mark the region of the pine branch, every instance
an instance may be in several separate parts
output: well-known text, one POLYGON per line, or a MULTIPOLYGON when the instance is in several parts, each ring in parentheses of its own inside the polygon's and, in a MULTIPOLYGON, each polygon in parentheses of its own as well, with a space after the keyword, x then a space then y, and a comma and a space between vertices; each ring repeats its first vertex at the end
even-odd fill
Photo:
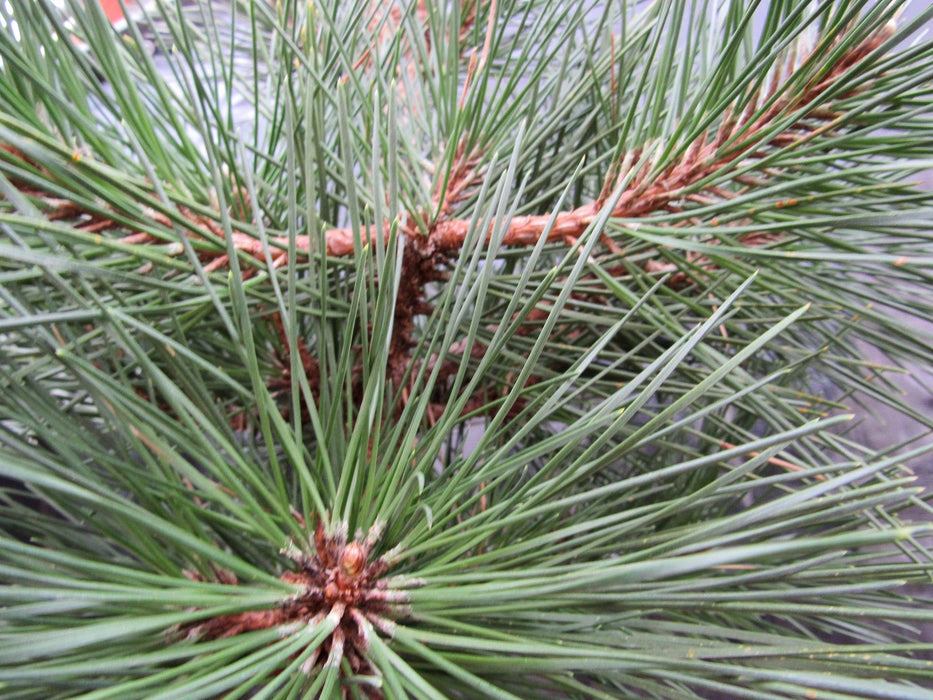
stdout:
MULTIPOLYGON (((702 3, 666 2, 601 5, 468 0, 461 4, 247 2, 249 32, 232 42, 212 15, 217 3, 186 4, 196 23, 164 11, 172 46, 155 37, 181 93, 154 69, 152 54, 115 37, 107 20, 74 0, 87 57, 66 42, 51 0, 10 0, 23 32, 0 36, 0 194, 0 564, 9 585, 1 586, 0 686, 16 697, 256 697, 635 696, 707 695, 908 697, 929 679, 926 643, 907 627, 933 615, 901 595, 904 581, 929 581, 931 532, 905 525, 908 509, 931 512, 893 446, 874 452, 837 433, 847 421, 832 391, 869 387, 904 415, 910 410, 889 387, 859 377, 884 370, 854 353, 849 340, 865 338, 923 360, 930 350, 904 330, 886 340, 890 311, 863 306, 896 298, 898 283, 926 279, 919 266, 896 262, 930 241, 923 194, 882 179, 917 166, 891 161, 927 154, 931 123, 920 115, 933 71, 933 45, 893 49, 886 3, 773 3, 756 38, 752 11, 736 0, 711 17, 702 3), (226 112, 238 83, 255 110, 247 136, 226 112), (810 25, 824 28, 813 52, 790 58, 810 25), (906 114, 892 147, 878 131, 906 114), (258 75, 240 76, 239 38, 250 62, 258 75)), ((897 308, 921 317, 930 303, 905 299, 897 308)))
MULTIPOLYGON (((843 113, 819 100, 830 88, 894 34, 894 26, 890 24, 855 47, 844 52, 823 74, 804 90, 783 94, 781 78, 788 79, 796 65, 792 59, 785 70, 774 70, 772 83, 765 89, 751 93, 736 118, 726 114, 712 140, 704 133, 685 148, 680 159, 657 173, 648 148, 625 156, 611 171, 620 190, 610 215, 614 219, 628 220, 644 218, 661 211, 679 211, 685 201, 715 201, 734 196, 717 186, 697 184, 716 179, 743 160, 765 157, 769 149, 803 145, 834 128, 843 113), (777 120, 791 116, 792 120, 780 133, 763 139, 761 135, 777 120), (770 105, 757 115, 759 104, 770 105)), ((435 192, 435 208, 441 213, 422 236, 416 219, 409 219, 402 227, 411 241, 416 241, 423 257, 453 254, 460 250, 471 226, 471 219, 448 218, 456 206, 483 177, 476 169, 483 152, 475 149, 465 153, 465 141, 458 146, 451 175, 444 190, 435 192)), ((510 218, 501 243, 505 246, 534 246, 544 234, 549 242, 574 243, 602 212, 613 186, 608 177, 602 196, 595 201, 570 210, 510 218)), ((127 226, 123 217, 108 217, 102 212, 88 212, 78 204, 59 197, 45 196, 51 220, 70 219, 80 214, 91 218, 77 226, 81 230, 96 232, 127 226)), ((326 254, 337 258, 353 255, 355 249, 353 228, 336 228, 323 231, 326 254)), ((210 218, 182 209, 181 213, 191 222, 190 238, 200 241, 199 228, 214 238, 223 238, 223 231, 210 218)), ((260 262, 264 257, 263 243, 248 233, 233 232, 233 248, 260 262)), ((280 267, 287 263, 288 236, 270 237, 271 246, 282 250, 273 257, 273 267, 280 267)), ((364 243, 373 247, 376 235, 388 236, 389 223, 364 227, 359 234, 364 243)), ((228 265, 227 254, 204 252, 207 273, 228 265)), ((158 242, 152 235, 133 232, 120 238, 121 243, 134 245, 158 242)), ((310 254, 312 234, 294 236, 298 253, 310 254)), ((764 188, 768 181, 744 176, 740 179, 764 188)), ((4 146, 6 152, 19 157, 28 165, 34 164, 10 146, 4 146)), ((156 223, 168 226, 170 222, 159 213, 150 213, 156 223)), ((624 254, 607 236, 603 240, 614 253, 624 254)), ((39 188, 22 187, 25 194, 44 196, 39 188)), ((746 239, 750 245, 760 244, 762 237, 751 235, 746 239)), ((849 98, 851 94, 833 96, 837 100, 849 98)), ((492 221, 490 231, 498 225, 492 221)))
MULTIPOLYGON (((609 217, 622 221, 644 219, 658 212, 680 211, 687 201, 723 201, 735 195, 713 183, 741 162, 766 157, 770 149, 801 145, 831 130, 843 114, 821 97, 893 35, 894 25, 889 25, 838 56, 806 89, 785 90, 784 81, 791 78, 798 62, 792 56, 784 68, 774 68, 769 86, 749 93, 736 118, 726 114, 711 140, 705 132, 684 148, 681 157, 659 171, 649 147, 622 157, 608 172, 602 195, 595 201, 570 210, 514 217, 508 221, 501 243, 505 247, 533 246, 545 235, 548 242, 574 245, 587 228, 601 216, 612 191, 618 190, 609 217), (769 134, 770 127, 781 119, 788 123, 778 134, 769 134)), ((389 375, 396 387, 401 387, 405 377, 416 374, 409 355, 415 344, 414 317, 430 313, 432 307, 424 302, 426 284, 443 278, 443 265, 460 251, 473 224, 472 219, 450 218, 456 207, 480 183, 482 149, 465 138, 459 142, 445 187, 435 190, 432 207, 439 215, 423 234, 425 212, 405 220, 401 227, 407 237, 402 279, 395 311, 395 326, 388 359, 389 375)), ((288 261, 289 236, 277 236, 263 242, 247 232, 232 232, 232 247, 243 255, 244 279, 262 268, 267 250, 272 250, 272 268, 284 267, 288 261)), ((95 234, 126 226, 127 212, 110 216, 101 211, 88 211, 63 197, 45 198, 50 220, 79 218, 76 229, 95 234)), ((187 225, 185 233, 194 243, 204 243, 206 237, 221 243, 226 237, 222 228, 211 217, 180 207, 179 213, 187 225)), ((353 228, 324 230, 325 253, 332 257, 347 257, 355 253, 353 228)), ((646 259, 639 263, 646 272, 668 274, 668 284, 681 288, 693 282, 686 274, 660 259, 646 259)), ((369 25, 382 43, 395 34, 401 20, 394 5, 385 16, 376 11, 369 25)), ((212 245, 198 246, 206 274, 226 267, 230 259, 212 245)), ((315 397, 319 393, 320 371, 317 360, 300 344, 301 363, 315 397)), ((389 236, 389 222, 364 227, 357 235, 373 250, 378 235, 389 236)), ((742 234, 737 241, 750 247, 774 243, 775 235, 753 232, 742 234)), ((161 242, 150 233, 140 232, 122 236, 119 243, 132 246, 161 242)), ((270 388, 278 393, 290 384, 288 357, 282 357, 283 375, 273 378, 270 388)), ((478 60, 474 51, 462 94, 466 96, 474 70, 487 61, 488 42, 478 60)), ((302 258, 312 252, 312 234, 294 236, 295 249, 302 258)), ((466 413, 490 402, 485 388, 466 404, 466 413)), ((613 254, 623 258, 626 252, 606 233, 600 239, 613 254)), ((169 230, 173 223, 164 213, 149 211, 151 221, 169 230)), ((459 359, 447 359, 441 377, 455 373, 459 359)), ((716 267, 701 256, 693 255, 692 263, 709 271, 716 267)), ((36 168, 22 153, 7 145, 5 152, 36 168)), ((464 15, 463 35, 475 19, 475 12, 464 15)), ((247 194, 240 193, 241 212, 251 209, 247 194)), ((762 177, 747 186, 768 187, 767 171, 762 177)), ((362 70, 372 66, 368 52, 358 62, 362 70)), ((22 186, 22 192, 42 197, 42 193, 34 187, 22 186)), ((168 255, 179 255, 185 249, 171 244, 168 255)), ((418 21, 426 22, 425 8, 417 7, 418 21)), ((471 349, 475 356, 486 349, 480 342, 471 349)), ((491 22, 496 12, 495 1, 488 7, 491 22)), ((498 224, 492 221, 486 239, 498 224)), ((531 377, 528 385, 541 381, 539 377, 531 377)), ((411 55, 402 65, 414 65, 411 55)), ((404 391, 398 411, 405 406, 404 391)), ((834 95, 836 101, 852 96, 834 95)))

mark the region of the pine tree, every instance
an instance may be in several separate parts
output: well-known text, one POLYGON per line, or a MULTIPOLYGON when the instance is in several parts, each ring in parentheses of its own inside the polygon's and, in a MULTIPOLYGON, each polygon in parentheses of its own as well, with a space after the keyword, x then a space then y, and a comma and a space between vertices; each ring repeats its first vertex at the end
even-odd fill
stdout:
POLYGON ((866 405, 929 427, 932 421, 895 391, 898 368, 933 364, 933 338, 918 324, 931 316, 931 195, 916 180, 933 162, 933 43, 919 32, 933 10, 903 13, 903 2, 566 2, 519 0, 420 2, 244 0, 230 4, 157 1, 116 29, 94 1, 6 0, 0 7, 0 620, 0 693, 5 698, 325 698, 552 697, 931 698, 933 648, 918 628, 932 621, 930 507, 910 470, 926 449, 889 440, 881 451, 862 444, 849 426, 875 420, 866 405))

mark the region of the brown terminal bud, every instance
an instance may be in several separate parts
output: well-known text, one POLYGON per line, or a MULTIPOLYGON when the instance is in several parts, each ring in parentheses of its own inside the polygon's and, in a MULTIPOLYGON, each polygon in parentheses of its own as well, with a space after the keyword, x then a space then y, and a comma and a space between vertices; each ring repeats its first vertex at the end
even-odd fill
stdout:
POLYGON ((366 555, 362 546, 356 542, 352 542, 345 546, 340 555, 339 562, 340 573, 349 578, 354 579, 358 577, 363 571, 366 561, 366 555))

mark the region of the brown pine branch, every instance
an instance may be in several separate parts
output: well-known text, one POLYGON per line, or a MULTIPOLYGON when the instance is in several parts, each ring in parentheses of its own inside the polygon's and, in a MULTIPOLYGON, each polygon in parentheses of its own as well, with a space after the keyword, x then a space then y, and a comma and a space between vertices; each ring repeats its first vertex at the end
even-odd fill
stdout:
MULTIPOLYGON (((893 26, 887 26, 839 58, 835 65, 799 94, 777 97, 783 71, 774 70, 774 78, 766 91, 752 93, 738 120, 727 113, 712 141, 704 133, 686 148, 681 159, 648 179, 652 166, 639 151, 620 159, 627 167, 614 166, 609 172, 618 173, 617 179, 632 172, 636 173, 620 196, 609 216, 618 219, 642 218, 689 200, 714 201, 728 195, 718 186, 690 190, 700 181, 730 168, 744 158, 765 156, 767 149, 803 143, 833 127, 840 115, 825 104, 807 110, 825 91, 893 34, 893 26), (800 116, 783 131, 763 141, 760 135, 781 116, 793 112, 800 116), (753 120, 758 104, 770 101, 771 105, 753 120)), ((434 197, 440 215, 419 246, 425 255, 454 253, 462 247, 471 225, 471 220, 450 218, 455 205, 467 197, 483 177, 477 168, 482 151, 465 152, 465 142, 459 143, 445 191, 435 190, 434 197)), ((513 217, 507 224, 502 244, 506 246, 531 246, 543 236, 554 242, 576 240, 603 211, 608 186, 597 200, 571 210, 513 217)), ((111 219, 99 213, 84 211, 79 205, 25 186, 23 192, 44 200, 50 219, 84 218, 77 227, 94 232, 127 226, 116 215, 111 219)), ((326 255, 339 258, 354 254, 355 248, 352 228, 336 228, 323 232, 326 255)), ((259 261, 265 257, 262 242, 247 233, 234 232, 234 248, 259 261)), ((224 231, 208 217, 181 212, 192 224, 189 237, 199 240, 198 228, 222 240, 224 231)), ((388 223, 364 227, 359 234, 364 244, 374 244, 376 235, 388 236, 388 223)), ((273 256, 273 267, 285 264, 288 236, 270 238, 270 245, 278 250, 273 256)), ((226 253, 203 252, 207 273, 227 265, 226 253)), ((120 238, 124 244, 159 243, 155 237, 135 231, 120 238)), ((298 253, 304 257, 311 253, 311 235, 299 235, 295 241, 298 253)), ((467 2, 463 32, 475 21, 477 2, 467 2)), ((764 186, 767 181, 747 175, 737 179, 751 186, 764 186)), ((424 238, 411 221, 403 229, 410 239, 424 238)), ((32 166, 31 162, 8 144, 0 147, 32 166)), ((154 215, 155 222, 171 227, 167 217, 154 215)), ((382 28, 383 33, 395 23, 387 22, 382 28)), ((493 221, 490 232, 499 224, 493 221)))
MULTIPOLYGON (((769 149, 804 143, 833 126, 840 114, 822 104, 807 110, 828 89, 856 64, 880 46, 894 31, 889 25, 846 54, 823 77, 796 95, 779 97, 781 71, 774 70, 775 78, 764 93, 753 93, 738 120, 726 115, 716 135, 710 141, 704 133, 686 148, 682 157, 649 180, 651 165, 637 153, 625 160, 632 164, 621 174, 636 173, 619 197, 610 214, 613 219, 643 219, 655 212, 669 210, 678 202, 704 197, 711 202, 731 195, 713 184, 694 192, 689 189, 706 178, 724 172, 745 158, 762 158, 769 149), (785 130, 765 140, 762 134, 778 119, 793 112, 799 115, 785 130), (759 104, 770 102, 770 106, 753 119, 759 104)), ((461 143, 446 193, 435 192, 435 198, 440 200, 442 216, 430 229, 421 247, 427 253, 453 254, 462 247, 472 223, 470 219, 445 219, 469 189, 477 184, 476 163, 481 154, 464 155, 461 143)), ((501 243, 506 246, 532 246, 546 235, 549 242, 576 240, 602 212, 605 197, 595 201, 567 211, 512 217, 508 223, 501 243)), ((323 233, 328 256, 340 257, 352 255, 355 251, 353 228, 335 228, 323 233)), ((235 234, 235 247, 253 257, 262 259, 262 244, 246 234, 235 234)), ((377 235, 388 236, 388 225, 366 227, 359 232, 363 243, 373 245, 377 235)), ((296 236, 296 249, 305 256, 311 249, 310 236, 296 236)), ((288 247, 288 237, 272 238, 273 245, 284 248, 288 247)), ((405 230, 411 238, 424 237, 410 224, 405 230)), ((277 255, 275 265, 283 264, 286 259, 277 255)), ((492 222, 488 236, 498 223, 492 222)), ((765 182, 758 180, 754 184, 761 187, 765 182)))
MULTIPOLYGON (((661 211, 681 211, 689 201, 710 204, 734 196, 729 190, 702 181, 716 180, 742 161, 764 157, 769 150, 807 141, 835 126, 840 114, 819 98, 891 35, 893 27, 886 27, 843 55, 805 89, 780 94, 795 63, 791 58, 784 70, 776 70, 768 87, 750 93, 743 108, 725 113, 716 134, 702 134, 684 149, 680 158, 664 167, 653 162, 649 150, 626 153, 609 171, 602 194, 594 201, 566 211, 512 217, 506 222, 492 222, 487 237, 498 225, 504 225, 503 246, 532 246, 545 236, 549 242, 574 243, 598 217, 604 215, 609 193, 625 183, 608 216, 621 220, 644 218, 661 211), (778 134, 767 133, 782 118, 788 123, 778 134)), ((452 218, 456 207, 482 182, 481 147, 469 146, 467 136, 457 145, 445 186, 438 185, 432 197, 436 219, 427 223, 427 234, 421 231, 411 216, 401 224, 407 240, 389 359, 389 375, 399 389, 411 365, 410 352, 416 344, 414 317, 431 312, 424 300, 426 284, 442 277, 441 269, 463 246, 472 224, 470 219, 452 218)), ((24 187, 24 192, 44 200, 49 219, 76 219, 76 227, 95 232, 125 227, 128 217, 83 211, 74 203, 24 187)), ((180 213, 190 224, 185 234, 192 240, 224 240, 225 233, 215 220, 180 208, 180 213)), ((262 268, 250 260, 265 261, 266 249, 262 241, 244 232, 232 233, 232 246, 244 255, 244 275, 262 268)), ((323 231, 324 252, 333 258, 356 254, 354 230, 349 227, 323 231)), ((650 259, 640 264, 647 272, 673 274, 668 281, 681 287, 691 281, 671 263, 650 259)), ((273 268, 287 263, 289 237, 279 235, 268 240, 273 268)), ((228 265, 227 254, 199 245, 199 255, 208 273, 228 265)), ((301 363, 315 392, 320 380, 317 364, 306 347, 300 345, 301 363)), ((388 237, 388 223, 364 227, 357 235, 364 245, 374 246, 377 236, 388 237)), ((757 176, 746 175, 734 179, 745 188, 766 186, 772 174, 764 170, 757 176)), ((131 232, 120 239, 125 244, 163 243, 145 232, 131 232)), ((295 236, 297 254, 306 259, 312 249, 311 235, 295 236)), ((744 245, 755 246, 772 242, 775 237, 752 234, 738 238, 744 245)), ((689 254, 689 262, 698 268, 714 266, 699 254, 689 254)), ((475 51, 470 62, 473 71, 488 59, 486 46, 478 60, 475 51)), ((616 256, 625 254, 606 234, 601 240, 616 256)), ((35 170, 34 164, 7 145, 3 149, 35 170)), ((150 218, 171 230, 172 222, 164 215, 155 214, 150 218)), ((292 382, 282 376, 275 386, 284 391, 292 382)), ((475 11, 465 14, 464 27, 476 19, 475 11)), ((382 26, 382 33, 399 19, 391 17, 382 26)), ((495 2, 488 6, 490 22, 495 15, 495 2)), ((168 254, 182 254, 182 246, 175 246, 168 254)), ((279 357, 283 365, 288 366, 288 357, 279 357)))

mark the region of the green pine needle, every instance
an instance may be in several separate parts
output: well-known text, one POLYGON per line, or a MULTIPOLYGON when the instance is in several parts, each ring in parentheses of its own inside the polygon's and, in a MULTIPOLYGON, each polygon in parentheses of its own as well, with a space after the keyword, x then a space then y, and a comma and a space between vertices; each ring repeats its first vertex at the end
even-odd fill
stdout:
POLYGON ((875 421, 873 410, 928 434, 932 419, 900 393, 900 377, 933 362, 929 280, 933 196, 917 182, 933 163, 933 43, 920 32, 933 11, 901 2, 548 2, 477 0, 449 3, 300 2, 146 3, 117 30, 93 1, 6 0, 0 13, 0 696, 12 698, 332 698, 556 697, 931 698, 933 510, 910 467, 929 459, 924 442, 876 429, 886 444, 871 449, 850 426, 875 421))

